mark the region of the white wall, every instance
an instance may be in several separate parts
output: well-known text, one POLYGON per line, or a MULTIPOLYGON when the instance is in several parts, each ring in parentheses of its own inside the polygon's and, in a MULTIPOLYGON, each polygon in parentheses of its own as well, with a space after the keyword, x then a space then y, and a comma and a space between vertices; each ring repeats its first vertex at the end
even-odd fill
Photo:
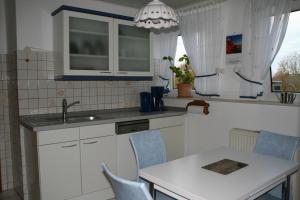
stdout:
POLYGON ((5 0, 0 0, 0 54, 6 54, 7 52, 6 34, 6 24, 5 19, 6 21, 5 14, 5 3, 4 5, 5 0))
MULTIPOLYGON (((228 134, 231 128, 240 128, 252 130, 267 130, 288 135, 300 137, 300 106, 273 105, 269 105, 245 103, 240 103, 213 101, 209 101, 210 106, 209 109, 210 113, 207 115, 200 114, 202 111, 202 107, 195 107, 187 114, 186 129, 187 136, 186 141, 188 154, 200 152, 221 146, 227 146, 229 142, 228 134), (195 111, 196 114, 190 113, 195 111)), ((166 104, 174 106, 185 106, 190 100, 166 99, 166 104)))
POLYGON ((16 50, 16 28, 15 7, 15 0, 0 0, 0 54, 5 54, 13 51, 16 50))
POLYGON ((51 13, 56 9, 62 5, 67 5, 90 9, 95 10, 114 13, 122 15, 133 16, 136 14, 137 10, 132 8, 125 7, 99 1, 91 0, 16 0, 17 26, 17 48, 20 50, 27 46, 38 48, 46 50, 53 50, 53 33, 52 18, 51 13))
POLYGON ((15 0, 5 0, 5 6, 6 24, 6 32, 7 48, 7 52, 9 53, 15 51, 17 47, 17 43, 16 36, 17 35, 16 30, 16 9, 15 0))

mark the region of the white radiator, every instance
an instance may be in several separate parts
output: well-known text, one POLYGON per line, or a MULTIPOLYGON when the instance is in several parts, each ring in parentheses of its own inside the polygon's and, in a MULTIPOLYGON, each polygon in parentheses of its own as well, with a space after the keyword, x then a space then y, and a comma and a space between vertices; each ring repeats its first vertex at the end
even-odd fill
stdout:
POLYGON ((229 146, 234 149, 238 151, 248 152, 252 152, 254 148, 256 143, 256 139, 259 132, 260 131, 256 131, 241 129, 234 128, 230 130, 229 141, 229 146))
MULTIPOLYGON (((252 152, 254 148, 256 143, 256 139, 258 135, 259 131, 248 130, 242 129, 234 128, 230 130, 229 137, 229 146, 234 149, 238 151, 248 152, 252 152)), ((299 172, 292 176, 293 187, 292 185, 293 191, 293 200, 300 200, 300 189, 299 191, 300 185, 300 174, 299 172)), ((295 161, 299 162, 300 160, 300 149, 299 147, 296 153, 295 157, 295 161)))

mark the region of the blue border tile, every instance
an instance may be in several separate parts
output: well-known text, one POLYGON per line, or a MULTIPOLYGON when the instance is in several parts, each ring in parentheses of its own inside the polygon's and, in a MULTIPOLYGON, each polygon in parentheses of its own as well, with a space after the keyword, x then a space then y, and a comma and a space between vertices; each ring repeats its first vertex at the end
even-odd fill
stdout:
POLYGON ((138 77, 120 76, 77 76, 67 75, 65 76, 59 76, 55 77, 55 80, 58 81, 98 81, 96 80, 103 81, 152 81, 152 77, 142 76, 144 77, 138 77))

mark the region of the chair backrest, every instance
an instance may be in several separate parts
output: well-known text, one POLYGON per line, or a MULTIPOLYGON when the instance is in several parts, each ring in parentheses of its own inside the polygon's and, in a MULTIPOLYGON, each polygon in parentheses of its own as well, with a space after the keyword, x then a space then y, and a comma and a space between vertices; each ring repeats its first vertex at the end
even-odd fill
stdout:
POLYGON ((147 131, 144 131, 133 134, 130 136, 130 140, 136 157, 138 169, 142 169, 150 166, 163 163, 167 161, 166 154, 166 148, 165 143, 163 139, 159 130, 151 130, 147 131))
POLYGON ((116 200, 153 200, 151 196, 144 183, 140 183, 126 180, 116 176, 110 171, 106 165, 107 164, 102 163, 101 167, 102 167, 104 173, 110 182, 114 191, 116 200))
POLYGON ((258 136, 255 147, 254 152, 266 155, 268 155, 283 159, 289 160, 293 160, 296 151, 298 146, 299 141, 298 137, 289 136, 276 133, 274 133, 266 131, 261 131, 259 135, 258 136))

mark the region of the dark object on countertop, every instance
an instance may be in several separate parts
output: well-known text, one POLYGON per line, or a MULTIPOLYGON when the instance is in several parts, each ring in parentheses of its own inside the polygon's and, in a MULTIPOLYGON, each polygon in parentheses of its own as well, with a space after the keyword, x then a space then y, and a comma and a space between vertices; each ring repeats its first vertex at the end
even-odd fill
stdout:
POLYGON ((187 104, 186 109, 187 111, 189 106, 194 106, 192 105, 197 106, 204 106, 203 111, 204 114, 207 115, 209 114, 209 109, 208 111, 209 105, 210 104, 202 100, 195 100, 187 104))
POLYGON ((150 92, 141 92, 140 95, 140 112, 152 112, 154 108, 153 98, 152 97, 150 92))
POLYGON ((202 168, 219 173, 223 175, 227 175, 231 173, 247 166, 249 165, 244 163, 228 159, 224 159, 219 161, 218 161, 202 167, 202 168))
POLYGON ((165 108, 163 100, 162 100, 164 92, 164 87, 162 86, 152 86, 151 89, 151 94, 154 100, 154 111, 166 111, 167 109, 165 108))
POLYGON ((282 92, 280 98, 280 103, 289 104, 293 104, 295 100, 297 95, 295 93, 287 92, 282 92))

